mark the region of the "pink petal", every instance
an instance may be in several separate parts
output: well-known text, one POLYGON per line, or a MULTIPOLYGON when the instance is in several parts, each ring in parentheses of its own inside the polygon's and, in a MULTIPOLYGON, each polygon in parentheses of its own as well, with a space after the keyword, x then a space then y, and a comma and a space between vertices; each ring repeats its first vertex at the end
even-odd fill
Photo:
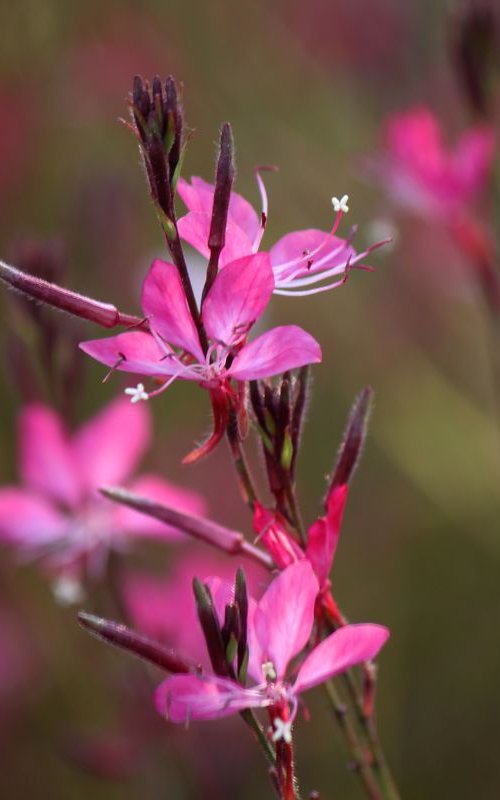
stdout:
POLYGON ((253 527, 259 542, 265 546, 279 569, 283 569, 293 563, 305 557, 304 551, 288 531, 284 520, 279 514, 268 509, 256 501, 253 519, 253 527))
MULTIPOLYGON (((191 180, 191 186, 187 181, 180 179, 178 185, 178 191, 189 211, 202 212, 211 216, 213 205, 214 185, 206 182, 201 178, 194 176, 191 180)), ((259 217, 249 202, 238 193, 232 191, 229 206, 229 219, 244 231, 249 240, 253 242, 260 225, 259 217)))
POLYGON ((203 361, 203 354, 195 324, 189 310, 181 280, 177 269, 174 265, 156 259, 147 274, 143 284, 142 295, 142 304, 144 313, 153 329, 167 342, 189 352, 199 361, 203 361))
MULTIPOLYGON (((178 221, 178 228, 180 236, 208 260, 210 254, 208 243, 211 221, 211 215, 198 212, 190 212, 178 221)), ((219 260, 219 267, 223 267, 229 263, 252 253, 252 242, 241 228, 233 220, 228 219, 225 236, 225 245, 221 252, 219 260)))
POLYGON ((40 404, 32 404, 24 408, 20 414, 18 426, 20 471, 23 481, 31 488, 53 499, 72 507, 76 506, 81 499, 83 486, 80 480, 78 465, 71 449, 69 437, 61 419, 53 410, 40 404))
POLYGON ((254 620, 255 635, 260 649, 261 662, 269 660, 273 663, 279 678, 283 677, 289 661, 302 650, 309 638, 313 624, 315 600, 319 589, 318 581, 308 561, 300 561, 287 568, 274 579, 257 605, 254 620))
POLYGON ((49 503, 44 499, 31 494, 15 487, 4 487, 0 492, 0 537, 8 542, 29 548, 46 545, 61 539, 66 535, 68 524, 66 518, 49 503))
POLYGON ((354 259, 357 251, 344 240, 327 232, 316 229, 307 229, 289 233, 276 242, 269 252, 273 268, 277 268, 282 264, 293 262, 289 267, 279 272, 279 279, 283 280, 293 273, 296 278, 315 274, 316 271, 324 271, 336 266, 343 267, 348 259, 354 259), (312 255, 311 262, 303 255, 318 250, 312 255), (320 267, 315 265, 321 261, 320 267), (300 272, 295 275, 300 268, 300 272), (328 257, 331 252, 332 256, 328 257))
POLYGON ((374 658, 389 637, 389 631, 386 627, 375 624, 352 624, 339 629, 319 644, 307 657, 300 668, 294 687, 294 692, 299 693, 311 688, 363 661, 368 661, 374 658))
MULTIPOLYGON (((186 513, 196 516, 203 516, 206 510, 206 504, 203 498, 195 492, 175 485, 154 474, 149 474, 140 477, 127 486, 133 493, 186 513)), ((186 536, 177 529, 138 511, 124 506, 116 506, 114 518, 117 529, 126 533, 162 539, 170 541, 174 540, 185 541, 186 536)))
POLYGON ((87 488, 93 490, 102 485, 121 483, 133 471, 148 445, 151 433, 151 425, 149 411, 145 405, 141 404, 132 405, 125 397, 120 397, 112 402, 78 430, 73 440, 73 451, 87 488))
MULTIPOLYGON (((111 337, 83 342, 78 347, 93 358, 111 368, 121 371, 153 376, 172 376, 178 371, 178 366, 164 356, 171 350, 166 345, 163 351, 152 335, 139 331, 124 333, 111 337)), ((187 377, 183 372, 179 377, 187 377)))
POLYGON ((312 336, 298 326, 290 325, 277 327, 265 333, 245 346, 235 358, 229 370, 229 374, 236 380, 250 380, 268 377, 308 364, 319 363, 322 357, 320 345, 312 336))
POLYGON ((245 689, 229 679, 225 679, 214 676, 203 677, 194 675, 173 675, 163 682, 157 689, 155 693, 155 705, 160 714, 173 722, 187 722, 191 720, 204 720, 228 716, 246 708, 266 706, 270 703, 262 694, 250 689, 245 689))
POLYGON ((319 519, 309 528, 306 555, 312 565, 321 587, 323 586, 330 573, 339 538, 345 505, 347 498, 348 486, 346 484, 335 488, 329 495, 327 503, 327 515, 319 519))
POLYGON ((264 253, 257 253, 230 263, 219 272, 203 304, 203 322, 208 335, 214 341, 229 344, 246 335, 252 326, 263 313, 272 295, 274 288, 274 280, 268 254, 264 253))

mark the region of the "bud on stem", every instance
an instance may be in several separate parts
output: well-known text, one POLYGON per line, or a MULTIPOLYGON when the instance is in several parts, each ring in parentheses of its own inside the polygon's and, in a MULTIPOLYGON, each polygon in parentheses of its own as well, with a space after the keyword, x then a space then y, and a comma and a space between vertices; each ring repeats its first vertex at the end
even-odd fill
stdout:
POLYGON ((164 670, 174 673, 180 673, 201 672, 201 667, 180 657, 174 650, 168 649, 157 642, 137 633, 125 626, 84 612, 78 612, 78 620, 81 626, 98 638, 118 648, 132 653, 152 664, 164 670))
POLYGON ((63 288, 57 285, 21 271, 0 261, 0 279, 16 290, 31 298, 73 315, 107 328, 113 328, 120 325, 147 327, 147 322, 131 315, 124 314, 111 304, 103 303, 63 288))
POLYGON ((211 253, 208 266, 202 301, 210 289, 217 275, 220 254, 225 244, 225 236, 231 192, 235 174, 234 155, 234 145, 231 127, 229 123, 224 123, 221 129, 220 138, 220 147, 217 165, 211 223, 208 244, 211 253))
POLYGON ((346 429, 330 484, 329 493, 334 489, 347 483, 351 480, 360 459, 366 437, 368 422, 373 395, 372 387, 366 387, 356 398, 350 413, 346 429))

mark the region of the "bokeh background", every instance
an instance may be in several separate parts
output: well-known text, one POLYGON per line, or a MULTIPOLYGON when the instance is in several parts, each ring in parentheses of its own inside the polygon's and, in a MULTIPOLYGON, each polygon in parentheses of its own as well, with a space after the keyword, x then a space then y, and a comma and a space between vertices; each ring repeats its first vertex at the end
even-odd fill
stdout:
MULTIPOLYGON (((386 115, 422 103, 432 106, 452 136, 470 123, 449 54, 451 30, 450 3, 416 0, 307 0, 214 0, 71 2, 22 0, 0 6, 0 254, 8 260, 23 239, 57 240, 67 257, 66 284, 137 313, 140 281, 152 257, 165 253, 131 134, 120 124, 134 73, 174 75, 184 83, 187 118, 194 131, 184 173, 211 178, 219 123, 231 120, 237 144, 238 190, 257 203, 253 166, 276 163, 281 170, 269 176, 270 214, 267 242, 295 228, 329 226, 332 195, 350 194, 351 219, 359 224, 359 242, 373 241, 373 222, 389 219, 384 192, 362 179, 362 155, 375 151, 386 115)), ((314 372, 314 390, 299 469, 299 491, 307 519, 314 519, 353 396, 367 383, 375 387, 376 401, 365 455, 352 490, 334 574, 336 595, 352 621, 375 620, 391 626, 392 638, 380 659, 379 722, 389 759, 406 798, 497 798, 499 794, 498 724, 500 655, 499 418, 491 377, 491 357, 499 356, 484 305, 461 257, 438 226, 399 215, 394 247, 374 255, 375 274, 356 273, 342 290, 303 299, 275 298, 268 321, 301 323, 323 343, 324 361, 314 372)), ((21 565, 3 548, 0 565, 0 770, 3 796, 15 800, 203 798, 270 796, 264 765, 242 726, 221 722, 176 732, 161 722, 141 756, 127 755, 126 734, 135 723, 125 711, 123 683, 137 665, 86 636, 76 625, 74 610, 58 607, 37 568, 21 565), (100 735, 116 758, 115 777, 83 754, 100 735)), ((241 505, 225 447, 194 468, 180 467, 181 458, 210 423, 205 395, 180 384, 152 403, 156 436, 147 463, 173 480, 203 492, 216 518, 250 533, 250 519, 241 505)), ((304 789, 319 789, 324 797, 357 798, 362 791, 347 769, 345 748, 318 694, 311 697, 312 721, 301 725, 296 752, 304 789)), ((0 482, 16 479, 15 422, 20 401, 8 355, 10 337, 20 319, 11 313, 12 296, 5 290, 0 298, 2 352, 0 442, 0 482)), ((87 373, 86 389, 76 395, 75 420, 82 420, 123 388, 119 377, 101 386, 102 370, 74 349, 75 364, 87 373)), ((166 571, 170 556, 167 548, 143 549, 128 559, 166 571)), ((146 728, 155 724, 147 693, 141 699, 146 728)), ((100 334, 90 325, 82 329, 82 339, 100 334)))

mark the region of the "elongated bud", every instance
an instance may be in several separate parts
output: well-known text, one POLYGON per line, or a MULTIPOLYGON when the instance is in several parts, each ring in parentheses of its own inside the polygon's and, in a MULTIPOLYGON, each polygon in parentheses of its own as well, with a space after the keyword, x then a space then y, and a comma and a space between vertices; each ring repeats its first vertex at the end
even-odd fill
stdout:
POLYGON ((232 555, 243 554, 251 558, 266 567, 272 568, 272 561, 267 554, 255 547, 245 540, 242 534, 205 519, 188 515, 169 507, 147 499, 120 488, 101 487, 99 491, 109 499, 127 506, 172 526, 194 538, 205 542, 232 555))
POLYGON ((229 123, 224 123, 221 128, 220 139, 220 146, 217 164, 211 223, 208 244, 211 253, 207 271, 207 275, 203 293, 203 300, 213 284, 217 274, 219 257, 225 243, 225 237, 231 192, 235 174, 234 155, 234 146, 231 127, 229 123))
POLYGON ((452 22, 451 53, 461 87, 470 106, 475 113, 484 118, 490 117, 493 110, 494 92, 494 84, 500 68, 500 56, 499 52, 500 40, 498 20, 491 0, 463 0, 460 8, 456 10, 452 22))
POLYGON ((193 582, 193 587, 198 617, 205 639, 210 660, 214 671, 217 675, 226 676, 230 673, 226 655, 226 650, 217 614, 209 588, 198 579, 194 577, 193 582))
POLYGON ((245 573, 241 567, 237 570, 235 582, 235 601, 239 614, 239 627, 238 649, 237 654, 238 658, 237 665, 239 676, 244 663, 247 652, 247 641, 248 633, 247 629, 248 623, 248 594, 245 573))
POLYGON ((78 620, 81 626, 98 638, 116 647, 127 651, 160 668, 173 673, 185 673, 201 671, 201 667, 181 657, 173 650, 167 648, 157 642, 135 632, 124 625, 83 612, 78 612, 78 620))
POLYGON ((211 249, 221 250, 225 243, 225 235, 231 192, 235 174, 234 155, 234 145, 231 127, 229 123, 224 123, 221 128, 220 141, 220 148, 217 165, 211 224, 208 244, 211 249))
POLYGON ((347 484, 352 477, 359 461, 365 441, 370 410, 373 396, 373 391, 371 387, 366 387, 357 397, 352 407, 343 439, 331 481, 329 492, 340 486, 347 484))
POLYGON ((299 370, 296 382, 294 386, 294 401, 290 432, 292 448, 292 457, 290 469, 292 477, 293 478, 295 474, 296 463, 299 450, 301 437, 307 405, 309 388, 310 369, 308 365, 299 370))
POLYGON ((221 632, 226 654, 226 660, 229 665, 232 665, 238 649, 238 644, 240 636, 240 630, 239 611, 236 604, 231 603, 226 605, 225 612, 224 624, 221 632))
POLYGON ((167 122, 167 137, 166 145, 169 156, 169 169, 172 182, 175 180, 182 157, 184 145, 184 118, 182 105, 179 99, 179 95, 175 81, 173 77, 169 76, 166 81, 165 88, 165 111, 167 122))
POLYGON ((131 326, 142 325, 143 321, 136 317, 122 313, 113 305, 101 302, 71 291, 42 279, 21 271, 0 261, 0 279, 14 289, 33 299, 106 328, 111 328, 121 325, 131 326))

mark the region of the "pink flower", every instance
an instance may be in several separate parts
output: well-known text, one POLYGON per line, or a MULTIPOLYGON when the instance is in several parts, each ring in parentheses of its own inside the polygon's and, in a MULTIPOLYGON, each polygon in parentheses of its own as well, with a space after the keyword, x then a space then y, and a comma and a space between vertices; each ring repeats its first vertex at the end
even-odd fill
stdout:
MULTIPOLYGON (((210 576, 217 575, 227 586, 234 576, 236 560, 222 555, 217 557, 203 548, 190 548, 188 552, 180 553, 176 558, 167 578, 156 578, 148 574, 133 574, 126 578, 123 585, 125 601, 135 627, 150 638, 173 647, 182 654, 189 654, 192 659, 206 667, 209 666, 206 650, 205 640, 199 625, 192 588, 192 581, 195 576, 210 576), (182 607, 182 616, 178 611, 182 607)), ((244 567, 248 586, 252 595, 259 597, 269 580, 267 571, 246 560, 244 567)), ((223 616, 223 606, 220 610, 223 616)))
MULTIPOLYGON (((388 628, 373 624, 347 625, 329 636, 307 655, 294 678, 289 674, 288 665, 303 649, 310 638, 314 621, 314 608, 319 586, 309 561, 300 561, 286 568, 271 584, 259 602, 250 600, 248 626, 249 659, 248 672, 257 684, 247 688, 231 679, 212 675, 173 675, 162 683, 156 693, 156 705, 159 712, 174 722, 185 722, 191 719, 209 719, 230 715, 247 708, 266 708, 270 710, 275 727, 273 739, 290 741, 292 724, 298 706, 298 695, 360 662, 373 659, 389 636, 388 628)), ((232 586, 226 586, 225 593, 230 594, 232 586)))
POLYGON ((276 327, 248 343, 247 339, 250 329, 263 313, 275 287, 268 254, 256 254, 234 261, 218 274, 202 305, 202 319, 210 344, 207 354, 203 352, 194 323, 188 308, 177 269, 171 264, 156 260, 152 265, 143 284, 142 306, 152 332, 130 331, 113 337, 81 343, 80 347, 95 359, 114 369, 150 376, 163 381, 162 386, 149 394, 139 387, 132 397, 133 401, 153 396, 167 388, 175 379, 192 380, 209 389, 228 391, 230 380, 243 381, 269 377, 290 369, 321 361, 321 348, 314 338, 302 329, 294 325, 276 327))
POLYGON ((417 107, 407 112, 390 117, 384 130, 384 152, 369 166, 381 184, 388 190, 395 202, 426 216, 449 218, 469 207, 486 185, 492 169, 495 147, 493 130, 485 126, 471 128, 462 135, 453 151, 445 148, 438 118, 426 107, 417 107))
MULTIPOLYGON (((342 285, 346 280, 349 270, 357 264, 372 250, 382 242, 359 254, 353 248, 350 241, 341 239, 335 235, 343 215, 349 210, 347 204, 348 196, 344 195, 340 200, 332 197, 336 218, 330 233, 315 229, 300 230, 285 235, 268 251, 275 284, 273 288, 275 294, 295 296, 314 294, 342 285), (328 278, 336 278, 333 282, 318 286, 328 278)), ((258 251, 263 237, 268 215, 268 201, 263 181, 257 172, 257 179, 262 199, 262 210, 260 216, 243 197, 235 192, 231 193, 224 247, 219 257, 219 267, 224 268, 233 261, 258 251)), ((208 259, 211 253, 208 244, 215 187, 198 177, 193 177, 190 184, 183 179, 179 180, 178 190, 189 211, 179 221, 178 226, 181 237, 208 259)))
MULTIPOLYGON (((42 404, 27 405, 21 413, 19 423, 19 468, 22 486, 6 486, 0 489, 0 536, 27 556, 41 558, 49 569, 66 578, 58 587, 62 595, 78 591, 78 585, 70 582, 78 577, 85 563, 93 574, 100 571, 109 548, 125 548, 131 535, 179 539, 179 532, 131 509, 116 506, 100 496, 97 490, 100 485, 121 483, 130 477, 148 444, 150 436, 150 421, 146 408, 133 406, 121 397, 109 405, 70 436, 58 414, 42 404)), ((132 482, 131 487, 155 499, 196 515, 204 513, 204 503, 196 494, 172 485, 155 475, 144 475, 132 482)))

